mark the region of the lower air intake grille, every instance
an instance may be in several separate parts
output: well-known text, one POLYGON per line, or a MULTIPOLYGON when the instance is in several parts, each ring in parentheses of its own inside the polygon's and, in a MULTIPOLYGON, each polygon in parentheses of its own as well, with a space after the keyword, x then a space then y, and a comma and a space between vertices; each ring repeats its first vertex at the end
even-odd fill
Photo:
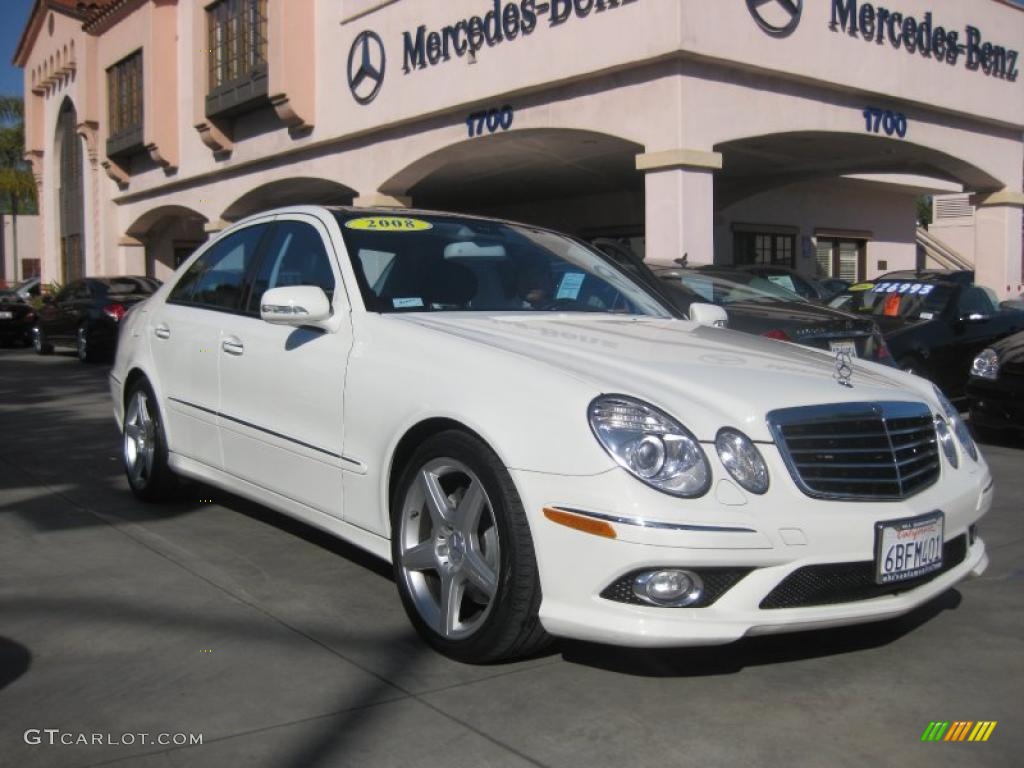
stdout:
POLYGON ((940 472, 940 460, 933 415, 924 403, 898 402, 850 403, 782 409, 768 413, 769 425, 794 480, 804 493, 812 497, 843 500, 900 500, 910 497, 936 482, 940 472))
POLYGON ((962 563, 966 557, 967 543, 965 534, 945 542, 943 550, 943 567, 939 570, 916 579, 888 584, 876 584, 875 579, 875 565, 872 561, 808 566, 795 570, 771 591, 761 602, 760 608, 765 609, 793 608, 837 604, 861 601, 908 591, 922 585, 962 563))

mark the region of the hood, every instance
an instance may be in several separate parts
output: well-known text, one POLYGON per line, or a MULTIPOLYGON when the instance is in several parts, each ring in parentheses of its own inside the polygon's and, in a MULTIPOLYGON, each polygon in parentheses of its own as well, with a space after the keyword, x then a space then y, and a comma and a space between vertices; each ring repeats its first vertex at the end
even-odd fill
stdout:
POLYGON ((745 325, 758 329, 769 325, 794 331, 793 336, 846 332, 852 335, 871 334, 875 328, 871 318, 862 318, 835 309, 803 302, 781 301, 739 301, 723 306, 730 318, 730 327, 747 329, 745 325), (733 323, 734 318, 739 322, 733 323))
POLYGON ((836 363, 831 354, 802 346, 673 319, 527 313, 485 316, 450 314, 391 314, 395 320, 528 358, 593 384, 596 393, 616 393, 634 396, 658 406, 681 421, 703 440, 713 440, 718 429, 726 425, 738 426, 754 439, 772 440, 765 421, 766 412, 779 408, 826 403, 889 400, 932 401, 924 394, 931 385, 896 370, 858 360, 853 361, 852 387, 841 386, 836 379, 836 363))

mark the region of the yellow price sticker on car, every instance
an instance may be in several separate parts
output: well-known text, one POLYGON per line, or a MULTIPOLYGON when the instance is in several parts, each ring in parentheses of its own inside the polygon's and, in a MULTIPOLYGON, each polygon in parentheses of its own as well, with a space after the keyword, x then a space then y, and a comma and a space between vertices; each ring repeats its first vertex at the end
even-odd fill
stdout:
POLYGON ((375 216, 353 219, 346 222, 345 227, 350 229, 364 231, 410 232, 430 230, 433 226, 430 222, 420 219, 395 216, 375 216))
POLYGON ((852 292, 856 292, 868 290, 874 287, 874 283, 867 282, 869 283, 862 283, 856 284, 847 289, 852 292))

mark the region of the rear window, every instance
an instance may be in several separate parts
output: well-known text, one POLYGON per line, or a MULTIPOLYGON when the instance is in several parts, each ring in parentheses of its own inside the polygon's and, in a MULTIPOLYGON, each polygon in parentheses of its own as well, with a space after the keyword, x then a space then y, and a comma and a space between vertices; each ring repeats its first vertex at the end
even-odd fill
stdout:
POLYGON ((602 254, 570 238, 544 230, 481 219, 427 215, 358 215, 347 212, 337 215, 367 309, 381 313, 454 311, 475 312, 559 311, 671 316, 660 301, 602 254))
POLYGON ((930 320, 936 317, 945 310, 954 292, 953 285, 923 281, 885 281, 874 284, 855 286, 863 290, 857 290, 833 300, 830 305, 860 314, 869 314, 875 316, 930 320))

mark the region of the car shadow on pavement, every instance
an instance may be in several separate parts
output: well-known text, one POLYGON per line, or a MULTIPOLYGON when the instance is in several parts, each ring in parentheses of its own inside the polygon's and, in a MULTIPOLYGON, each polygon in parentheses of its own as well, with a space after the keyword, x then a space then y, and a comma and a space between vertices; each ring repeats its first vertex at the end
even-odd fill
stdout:
POLYGON ((696 677, 734 674, 746 668, 853 653, 889 645, 928 622, 944 611, 957 609, 963 599, 959 591, 952 589, 901 617, 870 624, 756 637, 746 637, 728 645, 657 649, 622 648, 574 641, 562 641, 562 655, 567 662, 630 675, 652 677, 696 677))
POLYGON ((1 690, 20 677, 28 670, 32 662, 32 654, 25 646, 8 638, 0 636, 0 690, 1 690))

